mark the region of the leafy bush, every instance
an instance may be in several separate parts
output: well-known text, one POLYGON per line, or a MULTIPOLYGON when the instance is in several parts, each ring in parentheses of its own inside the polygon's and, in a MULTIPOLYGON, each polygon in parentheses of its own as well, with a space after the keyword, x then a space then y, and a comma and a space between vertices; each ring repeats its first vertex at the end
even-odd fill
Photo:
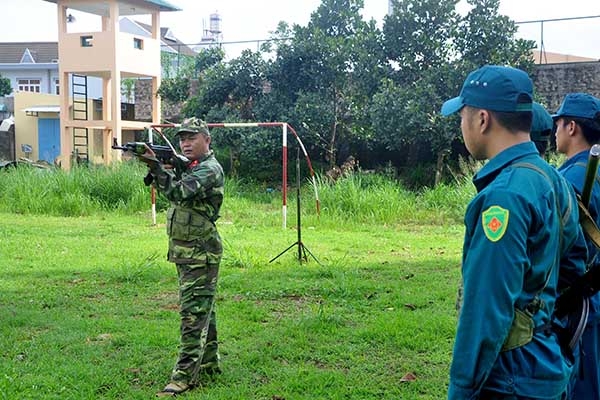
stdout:
POLYGON ((190 86, 190 82, 188 78, 180 77, 175 77, 173 78, 168 78, 163 80, 159 89, 158 90, 157 95, 163 99, 168 100, 174 103, 185 101, 189 96, 190 86))

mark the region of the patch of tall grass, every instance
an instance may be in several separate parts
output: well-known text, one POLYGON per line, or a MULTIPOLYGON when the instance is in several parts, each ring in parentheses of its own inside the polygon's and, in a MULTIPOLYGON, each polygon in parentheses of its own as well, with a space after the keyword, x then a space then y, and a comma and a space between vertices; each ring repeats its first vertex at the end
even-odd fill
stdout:
POLYGON ((55 169, 41 169, 25 166, 0 170, 0 211, 25 214, 42 214, 56 216, 85 216, 104 211, 130 213, 148 208, 150 193, 141 180, 145 174, 145 168, 133 162, 125 162, 118 165, 104 166, 75 167, 70 171, 55 169))
POLYGON ((322 206, 321 210, 322 214, 338 222, 381 223, 395 224, 399 219, 406 220, 415 217, 414 213, 417 208, 417 198, 415 194, 404 189, 395 181, 383 175, 354 173, 333 182, 321 177, 317 179, 317 187, 322 206))
POLYGON ((454 184, 442 184, 432 189, 428 188, 415 192, 406 189, 395 179, 382 175, 354 173, 341 179, 334 183, 323 179, 317 179, 317 185, 322 204, 322 213, 339 222, 346 222, 353 221, 361 223, 367 223, 371 222, 383 224, 414 223, 418 222, 435 224, 444 223, 449 221, 458 222, 462 219, 465 208, 474 192, 470 181, 458 181, 454 184))
MULTIPOLYGON (((0 170, 0 212, 74 217, 106 213, 106 212, 128 214, 150 211, 150 189, 143 184, 143 178, 146 173, 146 167, 136 162, 124 162, 109 166, 74 167, 70 172, 57 169, 44 170, 22 166, 15 168, 0 170)), ((321 206, 320 221, 332 224, 352 224, 373 223, 391 225, 420 222, 435 224, 460 221, 466 205, 474 192, 469 179, 458 180, 453 184, 443 184, 431 189, 426 188, 418 192, 408 190, 394 177, 383 174, 370 174, 356 172, 334 182, 317 175, 316 186, 321 206)), ((270 187, 264 183, 240 179, 226 179, 224 204, 221 215, 225 221, 248 220, 259 211, 262 217, 254 220, 257 226, 272 226, 281 224, 281 187, 270 187)), ((315 194, 312 183, 304 183, 302 189, 302 213, 316 222, 316 207, 313 207, 315 194)), ((293 219, 296 211, 296 188, 290 187, 288 191, 288 212, 293 219)), ((157 199, 157 210, 162 211, 168 207, 168 201, 158 194, 157 199)))

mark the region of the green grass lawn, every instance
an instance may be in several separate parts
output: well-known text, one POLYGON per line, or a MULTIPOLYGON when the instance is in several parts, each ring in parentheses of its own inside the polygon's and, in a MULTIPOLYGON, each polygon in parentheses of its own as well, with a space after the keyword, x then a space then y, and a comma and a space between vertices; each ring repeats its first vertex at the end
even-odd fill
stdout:
MULTIPOLYGON (((295 215, 288 216, 288 229, 282 230, 280 216, 270 204, 226 205, 218 225, 226 246, 220 274, 217 308, 224 373, 205 386, 180 397, 194 399, 361 399, 439 399, 445 397, 456 321, 455 296, 458 281, 463 229, 460 224, 374 223, 307 216, 303 222, 303 242, 320 262, 298 263, 296 246, 272 263, 268 262, 296 240, 295 215), (414 374, 415 380, 405 379, 406 374, 414 374)), ((148 399, 167 382, 176 356, 178 341, 177 284, 175 266, 166 261, 167 239, 164 230, 164 213, 158 216, 159 226, 152 226, 149 214, 60 217, 0 213, 0 399, 148 399)))

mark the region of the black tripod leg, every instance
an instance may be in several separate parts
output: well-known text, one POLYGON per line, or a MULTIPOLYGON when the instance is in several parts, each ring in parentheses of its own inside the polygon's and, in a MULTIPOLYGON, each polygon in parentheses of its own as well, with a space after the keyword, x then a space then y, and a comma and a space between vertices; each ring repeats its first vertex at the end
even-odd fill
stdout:
POLYGON ((300 174, 299 157, 299 153, 300 149, 298 147, 297 152, 296 160, 297 182, 297 232, 298 240, 280 253, 275 257, 268 262, 271 263, 293 247, 293 246, 298 245, 298 260, 301 264, 303 261, 308 262, 308 258, 306 252, 308 252, 313 259, 320 265, 322 265, 306 246, 303 245, 301 237, 301 219, 300 196, 300 174))
POLYGON ((308 261, 306 254, 307 251, 313 259, 321 266, 323 265, 319 262, 319 261, 306 246, 301 243, 300 245, 301 245, 303 250, 304 256, 305 261, 308 261))
POLYGON ((303 262, 308 262, 308 260, 305 248, 302 243, 303 242, 299 242, 298 252, 299 254, 299 260, 300 262, 305 261, 303 262))
POLYGON ((276 256, 268 262, 270 263, 277 259, 278 258, 289 250, 293 247, 299 243, 297 242, 296 242, 292 244, 276 256))

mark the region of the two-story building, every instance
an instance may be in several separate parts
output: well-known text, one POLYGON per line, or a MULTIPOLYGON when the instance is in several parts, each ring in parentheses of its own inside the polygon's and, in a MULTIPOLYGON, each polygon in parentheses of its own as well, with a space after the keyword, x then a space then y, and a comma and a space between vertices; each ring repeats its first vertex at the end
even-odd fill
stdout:
MULTIPOLYGON (((67 0, 45 0, 57 4, 59 35, 59 42, 0 43, 0 74, 10 79, 13 92, 14 102, 3 102, 13 109, 15 122, 15 156, 55 162, 57 158, 68 167, 73 156, 97 163, 109 163, 117 155, 110 147, 112 140, 133 140, 135 132, 143 130, 149 123, 135 121, 132 108, 123 107, 126 102, 132 102, 131 81, 137 79, 151 80, 153 93, 159 88, 161 75, 161 51, 171 53, 181 51, 187 56, 196 54, 174 37, 168 28, 159 28, 159 14, 163 11, 175 11, 180 10, 162 0, 109 0, 102 2, 67 0), (68 27, 71 9, 98 16, 100 31, 71 32, 68 27), (151 15, 151 24, 138 23, 133 17, 151 15)), ((155 97, 152 106, 152 123, 160 123, 160 100, 155 97)))

